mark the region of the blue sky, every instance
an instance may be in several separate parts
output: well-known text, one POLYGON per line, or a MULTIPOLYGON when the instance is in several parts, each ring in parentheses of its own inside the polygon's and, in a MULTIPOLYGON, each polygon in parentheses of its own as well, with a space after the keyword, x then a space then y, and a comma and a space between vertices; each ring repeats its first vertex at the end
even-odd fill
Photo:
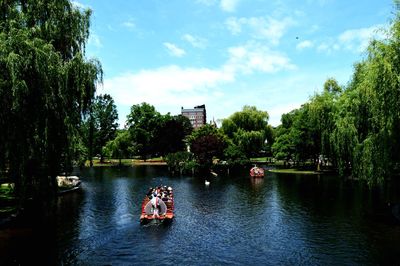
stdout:
POLYGON ((75 6, 92 9, 91 34, 86 49, 87 57, 100 59, 104 72, 104 82, 98 89, 98 94, 109 93, 116 101, 121 127, 132 105, 146 102, 154 106, 161 113, 179 114, 181 107, 190 108, 205 103, 207 110, 207 121, 226 118, 246 105, 253 105, 270 114, 269 124, 279 126, 282 114, 297 108, 317 92, 321 92, 324 81, 331 77, 335 78, 343 85, 347 84, 353 72, 353 64, 366 56, 365 49, 371 37, 382 38, 384 32, 377 29, 386 28, 393 17, 393 0, 306 0, 302 1, 290 0, 152 0, 122 1, 79 0, 73 2, 75 6))

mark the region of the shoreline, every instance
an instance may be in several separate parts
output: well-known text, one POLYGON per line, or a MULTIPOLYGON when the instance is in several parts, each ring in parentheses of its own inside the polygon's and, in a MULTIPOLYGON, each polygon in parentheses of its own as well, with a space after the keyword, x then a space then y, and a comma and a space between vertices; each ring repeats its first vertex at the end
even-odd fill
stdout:
MULTIPOLYGON (((150 161, 152 160, 147 161, 141 160, 134 160, 136 159, 131 160, 123 159, 120 164, 119 160, 114 160, 106 161, 103 163, 98 162, 100 161, 94 161, 92 167, 109 167, 128 166, 146 165, 161 166, 165 166, 168 164, 164 161, 158 160, 150 161)), ((85 168, 90 168, 88 161, 85 165, 85 168)))
POLYGON ((270 169, 266 171, 268 171, 273 173, 292 174, 305 174, 320 175, 325 173, 323 172, 314 171, 310 170, 306 170, 290 169, 270 169))

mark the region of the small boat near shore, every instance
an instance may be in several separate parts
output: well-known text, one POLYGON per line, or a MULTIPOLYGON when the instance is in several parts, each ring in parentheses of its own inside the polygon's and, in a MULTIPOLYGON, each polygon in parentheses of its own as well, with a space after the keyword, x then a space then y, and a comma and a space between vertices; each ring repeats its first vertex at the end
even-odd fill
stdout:
POLYGON ((256 166, 255 166, 251 168, 250 171, 250 176, 253 177, 264 177, 264 169, 256 166))
POLYGON ((75 191, 80 189, 81 187, 81 180, 76 176, 58 176, 56 177, 58 188, 58 193, 59 195, 75 191))
POLYGON ((174 217, 174 199, 173 190, 171 187, 167 187, 163 186, 165 187, 150 188, 142 203, 140 220, 141 224, 145 224, 151 222, 156 222, 167 223, 172 221, 174 217))

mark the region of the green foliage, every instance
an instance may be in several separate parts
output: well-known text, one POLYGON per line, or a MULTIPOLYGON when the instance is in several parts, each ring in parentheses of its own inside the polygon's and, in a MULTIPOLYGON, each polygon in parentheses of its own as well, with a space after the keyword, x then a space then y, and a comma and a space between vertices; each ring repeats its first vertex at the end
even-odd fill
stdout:
POLYGON ((287 161, 292 160, 298 162, 304 162, 308 160, 315 160, 320 152, 318 136, 315 121, 312 117, 310 104, 304 104, 302 107, 282 116, 282 125, 276 129, 275 141, 272 147, 273 156, 277 159, 287 161))
POLYGON ((162 118, 161 114, 157 112, 155 108, 151 105, 147 103, 143 103, 140 105, 133 105, 131 108, 131 113, 127 117, 126 128, 128 129, 135 146, 134 149, 136 154, 146 159, 155 153, 153 142, 154 143, 156 139, 156 132, 160 127, 162 123, 162 118))
POLYGON ((190 146, 190 151, 194 154, 197 161, 203 168, 208 169, 212 166, 212 161, 214 157, 220 158, 223 156, 223 152, 227 144, 226 136, 213 126, 209 125, 204 125, 204 126, 192 132, 192 134, 187 137, 187 141, 190 146))
POLYGON ((257 156, 260 150, 263 146, 265 139, 265 132, 259 131, 244 131, 243 129, 239 129, 234 133, 233 142, 237 144, 244 153, 246 156, 251 157, 257 156))
POLYGON ((341 88, 334 79, 330 78, 325 82, 323 93, 317 94, 299 110, 304 115, 296 115, 292 113, 282 116, 282 126, 276 130, 276 140, 273 147, 274 156, 281 159, 306 154, 305 146, 313 147, 308 156, 322 155, 330 161, 338 170, 341 175, 349 175, 366 180, 370 184, 381 182, 397 175, 400 168, 400 116, 399 108, 400 104, 400 11, 398 1, 395 1, 396 12, 390 28, 386 33, 387 38, 383 40, 372 40, 368 48, 367 57, 361 62, 355 64, 353 78, 346 88, 341 88), (300 142, 307 143, 304 147, 300 142))
POLYGON ((89 112, 87 118, 82 127, 83 134, 88 152, 88 157, 91 162, 94 155, 100 154, 100 161, 103 162, 104 156, 103 149, 107 142, 114 139, 115 135, 118 125, 117 121, 118 117, 116 106, 111 96, 107 94, 103 95, 100 95, 95 98, 89 112))
POLYGON ((152 156, 162 156, 167 154, 185 150, 186 146, 184 139, 192 132, 193 128, 189 119, 183 116, 170 116, 170 114, 162 115, 157 112, 155 108, 147 103, 143 103, 140 105, 133 105, 131 108, 131 112, 128 116, 126 126, 128 130, 134 146, 134 153, 144 158, 152 156))
POLYGON ((257 155, 264 146, 264 142, 268 137, 272 143, 272 130, 268 123, 269 116, 267 112, 257 110, 257 108, 253 106, 244 106, 242 111, 235 113, 228 118, 223 120, 221 130, 245 153, 248 158, 257 155))
POLYGON ((227 163, 230 167, 243 166, 249 163, 249 159, 248 159, 243 151, 236 145, 232 143, 230 143, 224 151, 223 154, 223 158, 227 163))
POLYGON ((193 128, 188 118, 181 115, 175 116, 171 116, 168 114, 164 116, 163 115, 160 126, 156 132, 155 131, 154 149, 157 154, 162 156, 170 153, 174 153, 180 151, 184 151, 186 148, 186 144, 184 141, 187 136, 190 135, 193 130, 193 128))
POLYGON ((108 141, 106 145, 104 146, 103 150, 103 154, 109 157, 118 159, 127 158, 131 157, 134 153, 133 146, 134 148, 133 142, 129 133, 129 131, 125 130, 119 130, 115 139, 108 141))
POLYGON ((165 157, 169 170, 174 173, 181 173, 188 172, 192 171, 198 167, 198 163, 195 161, 192 153, 183 151, 179 151, 181 152, 171 153, 169 154, 165 157))
POLYGON ((77 9, 67 0, 56 0, 14 1, 1 2, 0 17, 0 129, 0 171, 4 171, 16 183, 16 191, 22 202, 28 197, 45 198, 55 194, 55 176, 62 171, 69 171, 76 154, 80 149, 80 145, 75 143, 79 135, 78 131, 82 115, 88 111, 98 82, 102 80, 102 73, 99 61, 84 59, 84 49, 89 33, 89 22, 90 12, 77 9))
POLYGON ((325 81, 324 86, 324 92, 328 93, 329 94, 334 94, 332 95, 338 94, 342 92, 342 89, 334 78, 329 78, 325 81))

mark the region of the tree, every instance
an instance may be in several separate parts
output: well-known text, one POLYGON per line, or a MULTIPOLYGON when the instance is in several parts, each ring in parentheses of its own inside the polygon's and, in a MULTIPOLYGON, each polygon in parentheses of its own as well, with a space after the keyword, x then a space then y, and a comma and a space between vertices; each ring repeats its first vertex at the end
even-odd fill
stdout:
POLYGON ((300 117, 293 119, 293 124, 278 136, 273 147, 276 152, 282 151, 285 143, 293 145, 295 152, 299 154, 303 153, 300 143, 295 140, 307 139, 305 132, 309 132, 311 137, 314 141, 315 147, 321 155, 328 156, 339 171, 340 175, 351 175, 366 180, 370 185, 398 176, 400 169, 400 115, 398 108, 400 104, 400 49, 400 6, 399 1, 395 1, 396 12, 390 28, 386 32, 386 38, 381 40, 372 40, 367 50, 367 57, 359 63, 355 64, 353 77, 347 88, 342 89, 332 77, 324 83, 324 90, 321 94, 317 94, 307 103, 309 111, 302 114, 309 119, 300 119, 304 122, 296 123, 300 117), (306 126, 304 128, 298 127, 301 123, 306 126))
POLYGON ((228 137, 232 139, 235 144, 249 157, 257 155, 259 151, 263 148, 265 140, 267 139, 267 136, 271 136, 271 129, 268 125, 268 121, 269 117, 267 112, 261 111, 253 106, 244 106, 241 112, 236 112, 228 118, 223 120, 221 129, 228 137))
POLYGON ((328 158, 332 161, 334 161, 331 139, 330 135, 334 131, 335 127, 335 116, 337 112, 338 108, 337 102, 341 94, 342 89, 333 78, 329 78, 324 84, 324 90, 322 94, 317 94, 311 98, 309 105, 309 118, 311 123, 314 128, 314 133, 316 149, 315 162, 320 155, 328 158))
POLYGON ((150 156, 156 153, 155 151, 156 133, 160 127, 162 123, 162 116, 156 110, 153 106, 147 103, 143 103, 140 105, 133 105, 131 108, 131 113, 127 117, 127 121, 126 126, 130 133, 135 146, 136 153, 140 156, 145 159, 150 156))
POLYGON ((1 101, 0 114, 0 146, 1 172, 15 182, 16 192, 23 205, 25 200, 30 197, 43 201, 55 194, 56 188, 55 177, 62 171, 69 171, 77 147, 75 143, 82 115, 87 112, 95 92, 97 83, 102 80, 102 71, 99 61, 85 59, 84 48, 89 35, 89 26, 90 10, 81 10, 74 6, 68 0, 43 0, 31 1, 14 0, 0 3, 0 97, 1 101))
POLYGON ((122 165, 121 159, 124 158, 128 158, 134 153, 133 148, 132 140, 130 135, 128 131, 126 130, 119 130, 118 129, 116 138, 107 142, 107 143, 103 149, 103 154, 106 154, 111 157, 119 159, 119 164, 122 165))
POLYGON ((227 145, 226 137, 219 130, 213 126, 209 125, 204 125, 204 126, 192 132, 192 134, 188 136, 187 141, 190 146, 190 150, 195 156, 197 161, 204 170, 210 169, 213 163, 213 158, 217 157, 221 158, 225 149, 227 145))
POLYGON ((186 149, 186 145, 184 141, 187 136, 190 135, 193 130, 190 120, 186 117, 181 115, 175 116, 171 116, 169 114, 162 116, 161 125, 155 133, 154 148, 155 152, 160 155, 164 156, 170 153, 175 153, 179 151, 183 151, 186 149))
POLYGON ((104 160, 103 148, 109 140, 112 140, 115 136, 116 131, 118 126, 117 119, 118 121, 118 115, 116 107, 112 98, 108 93, 104 95, 100 95, 95 98, 87 119, 84 126, 85 130, 86 140, 89 155, 88 153, 91 167, 93 164, 92 159, 95 154, 100 154, 100 162, 103 162, 104 160))

